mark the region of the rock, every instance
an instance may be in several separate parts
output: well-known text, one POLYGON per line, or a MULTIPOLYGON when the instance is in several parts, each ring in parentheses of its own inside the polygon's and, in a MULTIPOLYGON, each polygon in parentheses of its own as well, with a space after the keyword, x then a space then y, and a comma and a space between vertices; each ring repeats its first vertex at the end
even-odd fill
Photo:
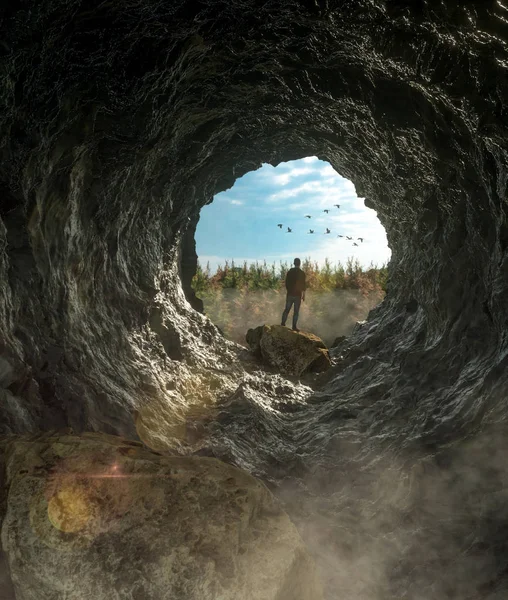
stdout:
POLYGON ((336 337, 332 344, 330 348, 334 348, 338 346, 347 339, 347 336, 341 335, 343 336, 340 336, 336 337))
MULTIPOLYGON (((328 481, 339 487, 356 475, 351 506, 360 510, 341 524, 343 489, 320 488, 320 522, 308 527, 330 580, 329 598, 401 597, 466 597, 472 593, 508 597, 508 573, 498 566, 507 563, 508 550, 496 547, 505 522, 504 513, 484 511, 485 528, 493 537, 471 547, 469 534, 483 531, 476 523, 461 530, 461 510, 449 514, 459 527, 424 550, 415 532, 442 531, 440 518, 412 525, 406 539, 372 551, 373 529, 363 507, 369 480, 377 481, 379 473, 362 476, 358 459, 350 469, 345 454, 357 445, 384 464, 379 444, 412 459, 415 450, 435 448, 478 430, 483 422, 508 423, 508 359, 507 354, 508 270, 507 167, 508 54, 505 2, 418 2, 291 0, 282 2, 110 1, 84 9, 81 0, 15 2, 0 12, 0 354, 14 369, 3 366, 0 431, 12 433, 70 425, 77 431, 89 430, 137 436, 131 411, 161 396, 177 417, 187 410, 163 395, 168 378, 178 383, 191 364, 192 374, 212 371, 233 388, 245 375, 226 340, 195 307, 189 284, 196 259, 192 239, 201 208, 253 168, 312 155, 328 160, 335 170, 348 178, 385 226, 392 254, 386 298, 351 337, 351 348, 318 397, 302 398, 297 411, 280 415, 273 407, 286 400, 259 378, 249 389, 249 413, 223 414, 215 443, 230 459, 268 477, 291 478, 290 457, 305 457, 306 469, 330 471, 328 481), (317 533, 337 526, 337 534, 326 549, 317 533), (362 589, 362 577, 350 577, 367 565, 373 589, 362 589), (470 548, 471 563, 459 558, 458 548, 470 548), (350 545, 339 546, 347 530, 354 532, 350 545), (370 529, 362 534, 355 525, 368 521, 370 529), (438 567, 425 569, 425 555, 438 567), (388 570, 378 569, 380 556, 388 570), (456 591, 458 581, 469 589, 456 591)), ((482 496, 490 478, 476 479, 474 495, 482 496)), ((296 493, 292 517, 302 501, 296 493)))
POLYGON ((356 321, 352 331, 351 336, 355 334, 365 326, 367 322, 366 320, 362 320, 360 321, 356 321))
MULTIPOLYGON (((79 430, 102 430, 135 435, 130 412, 143 392, 140 372, 158 377, 169 361, 229 363, 224 339, 191 306, 202 309, 189 286, 196 263, 194 231, 202 207, 246 173, 267 161, 273 165, 311 153, 324 159, 352 181, 386 227, 392 254, 387 297, 375 314, 378 330, 369 343, 372 355, 392 363, 394 370, 372 371, 346 388, 329 390, 332 397, 365 389, 366 380, 392 388, 391 404, 412 395, 442 408, 453 394, 441 394, 434 367, 441 364, 443 387, 453 380, 482 397, 469 399, 472 406, 492 401, 491 388, 506 389, 508 370, 501 368, 489 374, 504 358, 506 278, 506 223, 501 210, 506 198, 506 52, 502 3, 486 2, 449 11, 445 2, 434 10, 432 3, 291 1, 263 4, 248 0, 209 13, 205 3, 179 0, 173 14, 163 3, 134 1, 128 12, 115 0, 91 19, 78 0, 65 0, 55 15, 50 0, 40 0, 28 19, 23 2, 15 2, 2 16, 0 125, 0 355, 10 362, 15 357, 29 368, 34 385, 10 391, 26 403, 19 417, 0 403, 0 418, 11 432, 26 431, 28 423, 42 429, 68 424, 79 430), (465 342, 463 360, 456 361, 457 331, 465 342), (154 297, 165 310, 151 320, 154 297), (422 342, 428 345, 424 358, 417 356, 422 342), (63 350, 59 356, 47 351, 54 344, 63 350), (485 378, 484 391, 474 383, 485 378), (96 44, 106 30, 109 39, 96 44)), ((2 379, 13 379, 4 365, 2 379)), ((432 423, 424 415, 417 423, 432 423)))
POLYGON ((253 353, 258 356, 261 356, 261 350, 260 343, 264 327, 265 326, 259 326, 259 327, 248 329, 246 336, 246 340, 249 347, 252 352, 253 353))
POLYGON ((0 386, 7 387, 15 380, 14 369, 7 359, 0 357, 0 386))
POLYGON ((252 351, 259 354, 266 363, 276 368, 283 374, 299 376, 306 371, 319 372, 327 370, 331 365, 328 351, 323 341, 318 337, 310 333, 293 331, 286 327, 278 325, 269 326, 265 325, 247 331, 246 339, 252 351))
POLYGON ((317 600, 322 597, 314 566, 295 528, 267 488, 248 474, 213 458, 160 456, 133 442, 101 433, 17 439, 5 442, 8 498, 2 525, 2 546, 8 561, 16 596, 20 600, 55 600, 64 598, 152 600, 317 600))

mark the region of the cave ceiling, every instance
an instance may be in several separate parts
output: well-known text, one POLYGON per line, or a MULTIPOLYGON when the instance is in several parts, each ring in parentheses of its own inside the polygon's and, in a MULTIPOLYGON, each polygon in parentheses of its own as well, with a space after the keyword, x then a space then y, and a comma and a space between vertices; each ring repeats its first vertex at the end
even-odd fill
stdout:
MULTIPOLYGON (((377 457, 364 493, 383 467, 407 468, 400 458, 435 452, 484 428, 501 427, 506 418, 508 281, 508 228, 506 223, 508 60, 508 9, 500 2, 333 0, 244 1, 138 0, 82 3, 76 0, 43 0, 35 4, 16 0, 0 8, 0 433, 16 434, 47 430, 94 431, 140 439, 157 451, 210 454, 248 470, 276 487, 289 472, 296 478, 311 469, 310 495, 332 483, 326 472, 352 473, 348 456, 377 457), (310 155, 326 160, 354 185, 385 226, 392 253, 387 298, 336 354, 331 373, 317 391, 271 374, 251 373, 242 362, 242 350, 226 340, 204 315, 189 286, 196 260, 193 236, 201 207, 249 170, 310 155), (212 397, 225 406, 196 446, 179 435, 181 420, 212 397), (396 459, 381 452, 380 447, 398 448, 396 459)), ((482 591, 500 576, 496 560, 506 549, 489 523, 481 530, 488 557, 470 580, 482 591)), ((453 489, 451 507, 460 505, 460 493, 435 464, 423 462, 419 482, 428 490, 436 468, 440 489, 453 489)), ((480 488, 496 488, 483 478, 488 454, 480 442, 471 458, 480 488)), ((429 563, 419 561, 413 583, 433 571, 429 563)), ((471 525, 458 520, 448 533, 459 535, 471 525)), ((438 591, 446 590, 453 570, 439 578, 438 591)), ((416 545, 407 526, 403 543, 416 545)), ((469 558, 453 563, 469 570, 469 558)), ((345 512, 354 517, 354 498, 345 512)), ((496 478, 505 477, 500 459, 496 478)), ((386 588, 387 599, 401 590, 386 588)), ((437 530, 431 548, 440 548, 437 530)))

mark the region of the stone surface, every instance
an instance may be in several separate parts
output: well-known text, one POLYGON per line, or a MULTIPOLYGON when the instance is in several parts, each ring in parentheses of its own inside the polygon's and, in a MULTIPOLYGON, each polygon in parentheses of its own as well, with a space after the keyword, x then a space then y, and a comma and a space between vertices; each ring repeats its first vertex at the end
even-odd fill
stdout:
POLYGON ((419 2, 412 5, 381 0, 321 1, 288 0, 279 6, 259 5, 252 0, 226 7, 212 0, 163 2, 132 0, 129 11, 119 0, 82 12, 78 0, 41 1, 29 13, 21 0, 15 0, 2 10, 0 125, 0 338, 2 358, 15 368, 10 392, 25 405, 18 417, 10 400, 3 432, 66 426, 136 435, 130 413, 140 400, 150 399, 145 383, 163 395, 159 374, 166 359, 226 365, 233 360, 224 339, 187 304, 186 297, 199 309, 188 286, 196 254, 188 233, 193 231, 200 208, 244 173, 260 165, 314 154, 329 161, 343 175, 350 178, 385 225, 392 252, 389 290, 385 302, 364 334, 374 355, 395 361, 398 367, 384 376, 396 395, 413 394, 432 412, 434 383, 456 387, 457 398, 474 394, 471 378, 481 372, 489 387, 501 377, 508 296, 505 289, 508 266, 504 201, 506 195, 505 66, 508 54, 502 5, 494 3, 419 2), (166 324, 163 341, 157 330, 161 311, 166 324), (458 340, 464 342, 460 360, 453 359, 458 340), (419 376, 412 378, 415 359, 419 376))
POLYGON ((2 546, 8 561, 17 600, 52 600, 68 598, 93 598, 97 600, 239 600, 318 600, 322 597, 314 566, 295 528, 267 488, 248 474, 212 458, 159 456, 128 440, 99 434, 86 434, 82 436, 38 436, 4 443, 8 495, 2 527, 2 546))
POLYGON ((264 325, 247 331, 246 340, 254 354, 259 354, 267 364, 277 369, 283 374, 295 376, 300 376, 306 371, 317 372, 326 371, 331 365, 327 348, 323 341, 313 334, 306 332, 296 332, 279 325, 264 325))
POLYGON ((249 329, 246 334, 246 341, 252 353, 261 358, 261 349, 260 344, 265 325, 253 328, 249 329))
POLYGON ((347 338, 348 337, 343 335, 335 338, 332 344, 331 348, 334 348, 342 344, 347 338))
POLYGON ((263 477, 279 493, 319 562, 329 595, 369 599, 476 598, 494 600, 508 596, 506 517, 503 500, 508 378, 508 256, 506 100, 508 96, 506 11, 504 2, 347 0, 292 0, 273 2, 201 0, 81 2, 77 0, 8 1, 0 7, 0 355, 2 359, 0 429, 3 433, 71 427, 136 437, 141 433, 151 445, 212 454, 263 477), (319 156, 352 181, 385 226, 392 254, 386 300, 348 340, 348 347, 327 374, 327 384, 317 393, 276 376, 245 375, 238 352, 203 315, 192 309, 188 283, 195 257, 189 234, 202 206, 252 168, 311 155, 319 156), (211 374, 220 381, 213 393, 218 410, 198 436, 191 419, 209 393, 211 374), (153 432, 159 412, 167 426, 153 432), (190 430, 200 439, 190 445, 190 430))

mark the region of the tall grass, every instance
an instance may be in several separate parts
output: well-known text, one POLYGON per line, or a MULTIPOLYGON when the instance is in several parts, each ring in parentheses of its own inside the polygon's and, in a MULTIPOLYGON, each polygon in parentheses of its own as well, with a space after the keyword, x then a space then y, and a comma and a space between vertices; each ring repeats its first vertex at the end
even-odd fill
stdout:
MULTIPOLYGON (((268 264, 264 261, 237 266, 233 261, 227 261, 212 274, 209 264, 203 268, 199 263, 193 282, 194 291, 203 301, 206 313, 228 338, 244 344, 247 329, 263 324, 279 324, 284 307, 286 291, 284 283, 286 274, 291 265, 285 262, 268 264)), ((298 325, 301 330, 313 332, 330 345, 337 336, 349 334, 357 321, 365 319, 369 311, 384 299, 387 280, 387 266, 378 267, 373 264, 364 269, 357 260, 348 259, 344 265, 340 262, 332 264, 327 258, 322 266, 308 258, 300 265, 306 274, 307 286, 306 301, 302 303, 298 325)), ((291 326, 292 312, 287 323, 291 326)))

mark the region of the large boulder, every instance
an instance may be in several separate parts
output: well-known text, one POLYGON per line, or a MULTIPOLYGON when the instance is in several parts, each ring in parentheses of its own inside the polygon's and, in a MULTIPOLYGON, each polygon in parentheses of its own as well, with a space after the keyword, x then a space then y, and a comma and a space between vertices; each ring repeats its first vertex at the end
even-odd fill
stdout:
POLYGON ((161 456, 136 443, 100 434, 80 435, 53 435, 3 441, 0 446, 5 476, 4 497, 8 499, 0 513, 3 518, 1 538, 17 600, 62 600, 67 599, 124 600, 315 600, 322 597, 314 566, 294 526, 266 487, 248 474, 212 458, 161 456))
POLYGON ((264 325, 253 329, 249 329, 246 335, 246 339, 252 352, 261 356, 266 363, 276 368, 282 373, 289 375, 299 376, 306 371, 319 372, 327 370, 331 365, 327 347, 321 339, 313 334, 305 332, 296 332, 286 327, 278 325, 264 325))

